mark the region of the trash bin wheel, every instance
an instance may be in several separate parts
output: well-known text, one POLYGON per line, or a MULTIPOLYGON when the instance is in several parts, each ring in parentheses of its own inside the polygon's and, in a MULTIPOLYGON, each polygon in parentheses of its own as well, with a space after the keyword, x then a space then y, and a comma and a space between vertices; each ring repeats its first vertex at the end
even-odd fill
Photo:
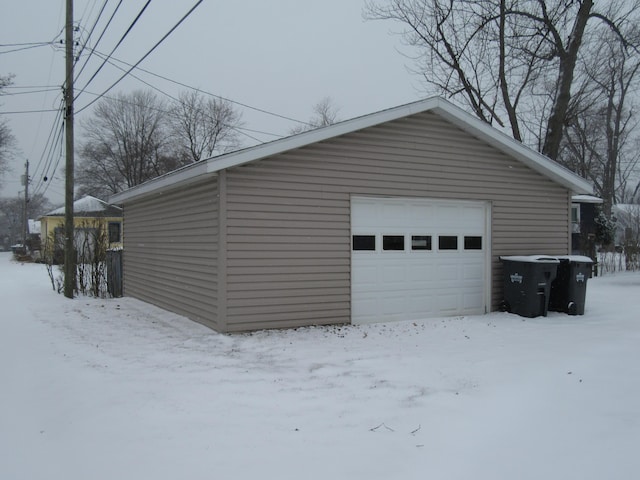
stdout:
POLYGON ((570 315, 577 315, 577 304, 574 302, 572 301, 568 303, 567 309, 567 313, 570 315))
POLYGON ((505 312, 511 312, 511 309, 509 304, 507 301, 503 300, 499 305, 500 311, 505 312))

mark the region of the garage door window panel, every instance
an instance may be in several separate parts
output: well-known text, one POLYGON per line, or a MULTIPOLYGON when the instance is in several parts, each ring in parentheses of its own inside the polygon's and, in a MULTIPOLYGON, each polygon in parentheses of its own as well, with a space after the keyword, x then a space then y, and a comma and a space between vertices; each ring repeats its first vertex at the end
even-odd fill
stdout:
POLYGON ((464 239, 464 249, 467 250, 482 250, 482 237, 480 236, 465 236, 464 239))
POLYGON ((445 250, 453 251, 454 250, 458 250, 458 236, 452 236, 444 235, 438 237, 438 249, 442 251, 445 250))
POLYGON ((383 251, 405 251, 405 239, 403 235, 383 235, 383 251))
POLYGON ((354 251, 376 251, 376 239, 375 235, 352 235, 352 247, 354 251))
POLYGON ((411 246, 412 250, 426 250, 428 251, 432 250, 432 237, 429 235, 412 235, 411 246))

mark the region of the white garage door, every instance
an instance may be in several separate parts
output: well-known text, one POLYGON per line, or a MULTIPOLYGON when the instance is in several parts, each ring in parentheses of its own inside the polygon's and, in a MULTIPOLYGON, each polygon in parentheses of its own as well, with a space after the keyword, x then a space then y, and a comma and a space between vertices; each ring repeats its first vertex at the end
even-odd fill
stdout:
POLYGON ((486 313, 489 294, 488 265, 490 242, 488 233, 489 205, 484 202, 448 201, 421 199, 353 197, 351 201, 352 248, 351 265, 352 323, 357 324, 417 319, 431 317, 486 313))

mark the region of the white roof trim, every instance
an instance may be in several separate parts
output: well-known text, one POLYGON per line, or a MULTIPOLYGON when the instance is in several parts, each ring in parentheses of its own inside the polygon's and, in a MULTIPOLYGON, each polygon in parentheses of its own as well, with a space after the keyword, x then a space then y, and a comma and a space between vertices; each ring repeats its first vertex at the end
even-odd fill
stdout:
POLYGON ((366 128, 419 113, 431 111, 452 123, 461 129, 520 161, 534 170, 564 186, 576 194, 592 194, 592 187, 587 181, 545 156, 526 146, 449 102, 439 97, 432 97, 427 99, 374 113, 321 128, 208 159, 173 172, 113 196, 109 199, 111 203, 120 203, 167 188, 173 188, 203 174, 212 174, 224 169, 241 165, 257 160, 366 128))

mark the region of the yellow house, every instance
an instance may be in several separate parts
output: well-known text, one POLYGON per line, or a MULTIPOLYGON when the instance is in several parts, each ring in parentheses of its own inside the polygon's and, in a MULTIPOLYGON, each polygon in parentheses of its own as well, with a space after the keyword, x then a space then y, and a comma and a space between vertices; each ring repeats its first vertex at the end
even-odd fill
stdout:
MULTIPOLYGON (((76 249, 80 250, 84 247, 94 248, 96 242, 102 242, 107 249, 123 248, 123 231, 122 227, 123 221, 122 209, 92 196, 86 196, 74 202, 74 228, 76 249)), ((64 206, 47 213, 40 217, 42 246, 43 251, 51 250, 54 254, 57 258, 63 245, 65 212, 64 206)))

